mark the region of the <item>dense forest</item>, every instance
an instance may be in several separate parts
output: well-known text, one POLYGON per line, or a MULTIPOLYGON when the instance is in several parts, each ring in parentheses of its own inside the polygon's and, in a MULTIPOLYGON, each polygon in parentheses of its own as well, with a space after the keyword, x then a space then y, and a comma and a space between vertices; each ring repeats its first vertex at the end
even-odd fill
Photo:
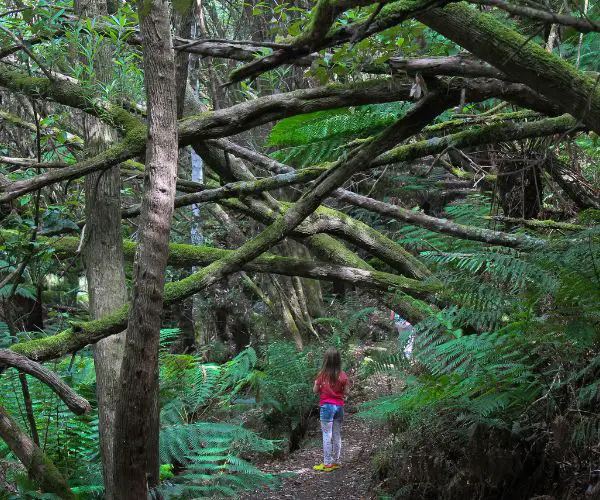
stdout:
POLYGON ((324 476, 309 476, 300 493, 275 464, 292 461, 316 439, 319 414, 313 385, 325 348, 338 347, 351 382, 348 412, 360 457, 326 484, 351 480, 355 492, 329 496, 412 499, 600 499, 600 5, 594 0, 245 0, 139 0, 136 4, 113 0, 1 0, 0 19, 0 499, 284 498, 321 498, 305 489, 324 476))

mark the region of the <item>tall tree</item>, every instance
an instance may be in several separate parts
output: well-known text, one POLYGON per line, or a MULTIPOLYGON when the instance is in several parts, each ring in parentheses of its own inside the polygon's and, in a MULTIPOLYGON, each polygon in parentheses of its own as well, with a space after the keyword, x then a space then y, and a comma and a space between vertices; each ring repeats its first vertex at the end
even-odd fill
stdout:
POLYGON ((171 39, 169 3, 164 0, 143 0, 138 6, 142 37, 148 113, 148 138, 146 152, 146 168, 137 251, 134 264, 132 297, 126 337, 125 355, 121 373, 121 388, 115 423, 115 499, 146 498, 149 488, 158 484, 159 474, 158 435, 159 417, 158 394, 158 352, 169 237, 176 189, 178 149, 177 130, 177 103, 174 56, 171 39))
MULTIPOLYGON (((100 319, 120 309, 127 301, 123 256, 121 224, 120 220, 121 198, 120 194, 121 186, 120 166, 115 167, 86 176, 85 183, 86 202, 85 207, 86 220, 83 249, 89 298, 90 317, 100 319)), ((120 372, 124 349, 125 333, 99 341, 94 347, 94 358, 99 416, 100 443, 105 481, 105 494, 107 499, 114 498, 114 462, 113 458, 115 413, 120 385, 120 372)), ((95 116, 84 115, 83 121, 86 152, 92 155, 101 153, 117 138, 115 132, 95 116)), ((84 61, 85 66, 93 68, 92 84, 96 89, 101 84, 109 84, 112 76, 112 48, 107 39, 101 39, 93 61, 84 61)), ((79 16, 97 21, 109 13, 105 0, 77 0, 74 5, 79 16)))

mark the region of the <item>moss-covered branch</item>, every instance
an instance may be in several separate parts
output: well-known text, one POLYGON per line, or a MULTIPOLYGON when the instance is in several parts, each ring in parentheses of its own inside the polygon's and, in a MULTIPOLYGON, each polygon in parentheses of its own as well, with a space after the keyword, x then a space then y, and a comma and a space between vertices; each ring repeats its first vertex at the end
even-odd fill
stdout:
MULTIPOLYGON (((409 98, 410 82, 385 79, 348 85, 335 84, 313 89, 306 89, 255 99, 218 111, 203 113, 179 121, 179 141, 181 146, 189 145, 197 136, 208 138, 234 134, 271 121, 296 114, 344 106, 401 100, 409 98)), ((121 108, 109 107, 110 111, 116 115, 121 123, 125 125, 125 139, 100 155, 55 172, 46 173, 29 179, 6 184, 1 189, 0 202, 5 202, 50 184, 79 177, 117 164, 143 153, 146 143, 146 128, 131 114, 121 108)), ((16 91, 21 90, 29 95, 51 98, 64 104, 88 110, 88 97, 78 85, 68 82, 52 82, 43 78, 34 78, 0 67, 0 84, 16 91)), ((101 108, 94 114, 100 114, 101 108)))
MULTIPOLYGON (((243 264, 242 269, 249 272, 267 273, 301 277, 329 281, 343 281, 367 288, 385 291, 392 289, 397 289, 420 298, 425 294, 437 291, 436 287, 423 284, 416 280, 402 277, 389 273, 379 272, 294 257, 286 257, 266 253, 247 263, 243 264)), ((169 247, 168 265, 185 268, 206 266, 231 254, 231 250, 202 246, 171 243, 169 247)), ((46 242, 61 256, 66 257, 75 255, 79 242, 78 238, 70 237, 62 237, 55 240, 41 237, 39 242, 46 242)), ((136 243, 129 241, 124 241, 124 255, 127 260, 133 261, 135 253, 136 243)), ((5 232, 6 237, 10 232, 5 232)))
MULTIPOLYGON (((317 166, 281 174, 253 181, 242 181, 229 183, 218 188, 209 189, 196 193, 192 193, 180 196, 175 199, 175 207, 177 208, 199 203, 214 202, 227 197, 259 193, 302 183, 305 183, 315 179, 320 175, 327 170, 327 166, 317 166)), ((134 217, 140 214, 140 205, 135 205, 122 211, 122 217, 134 217)))
POLYGON ((426 156, 438 154, 451 147, 459 149, 486 144, 492 144, 533 137, 540 137, 557 134, 563 134, 571 131, 575 132, 582 129, 570 115, 564 115, 554 118, 549 118, 532 122, 506 123, 497 123, 485 127, 469 129, 442 137, 434 137, 406 145, 396 147, 381 155, 373 163, 374 167, 398 162, 406 162, 426 156))
POLYGON ((22 93, 31 97, 55 101, 66 106, 83 110, 88 113, 98 117, 106 123, 127 132, 139 126, 141 122, 138 118, 126 111, 120 106, 98 99, 92 89, 86 88, 79 84, 67 80, 57 79, 50 80, 43 77, 31 76, 24 72, 13 69, 6 65, 0 65, 0 86, 16 92, 22 93))
POLYGON ((578 231, 585 229, 585 226, 578 224, 569 223, 565 222, 550 220, 522 219, 502 216, 484 216, 483 218, 487 220, 492 220, 505 223, 522 225, 536 229, 547 230, 555 230, 578 231))

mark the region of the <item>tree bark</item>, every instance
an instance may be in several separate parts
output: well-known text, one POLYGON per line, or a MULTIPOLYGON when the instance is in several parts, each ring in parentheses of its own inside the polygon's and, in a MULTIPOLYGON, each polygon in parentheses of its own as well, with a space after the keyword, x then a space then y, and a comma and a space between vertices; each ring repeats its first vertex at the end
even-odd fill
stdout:
POLYGON ((4 365, 13 367, 36 378, 48 386, 60 397, 70 410, 79 415, 87 412, 90 408, 89 402, 77 394, 54 373, 41 365, 33 361, 27 357, 16 353, 10 350, 0 349, 0 368, 4 365))
POLYGON ((177 108, 174 55, 171 44, 169 5, 165 0, 147 0, 139 5, 140 26, 144 42, 143 50, 148 112, 148 139, 146 155, 147 162, 138 245, 134 266, 134 281, 126 342, 125 356, 121 373, 122 384, 116 418, 115 455, 115 499, 147 498, 149 489, 159 483, 158 433, 159 429, 158 385, 158 351, 168 246, 176 184, 178 147, 177 134, 177 108))

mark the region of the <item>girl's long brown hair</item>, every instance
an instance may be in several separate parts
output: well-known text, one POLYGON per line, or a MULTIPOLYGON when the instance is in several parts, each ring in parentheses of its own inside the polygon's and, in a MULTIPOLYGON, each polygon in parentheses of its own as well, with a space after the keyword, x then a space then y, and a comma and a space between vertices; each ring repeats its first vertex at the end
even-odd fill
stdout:
POLYGON ((336 348, 330 347, 325 351, 322 367, 319 373, 319 377, 323 382, 327 382, 331 386, 335 386, 338 382, 339 376, 341 372, 341 357, 340 353, 336 348))

